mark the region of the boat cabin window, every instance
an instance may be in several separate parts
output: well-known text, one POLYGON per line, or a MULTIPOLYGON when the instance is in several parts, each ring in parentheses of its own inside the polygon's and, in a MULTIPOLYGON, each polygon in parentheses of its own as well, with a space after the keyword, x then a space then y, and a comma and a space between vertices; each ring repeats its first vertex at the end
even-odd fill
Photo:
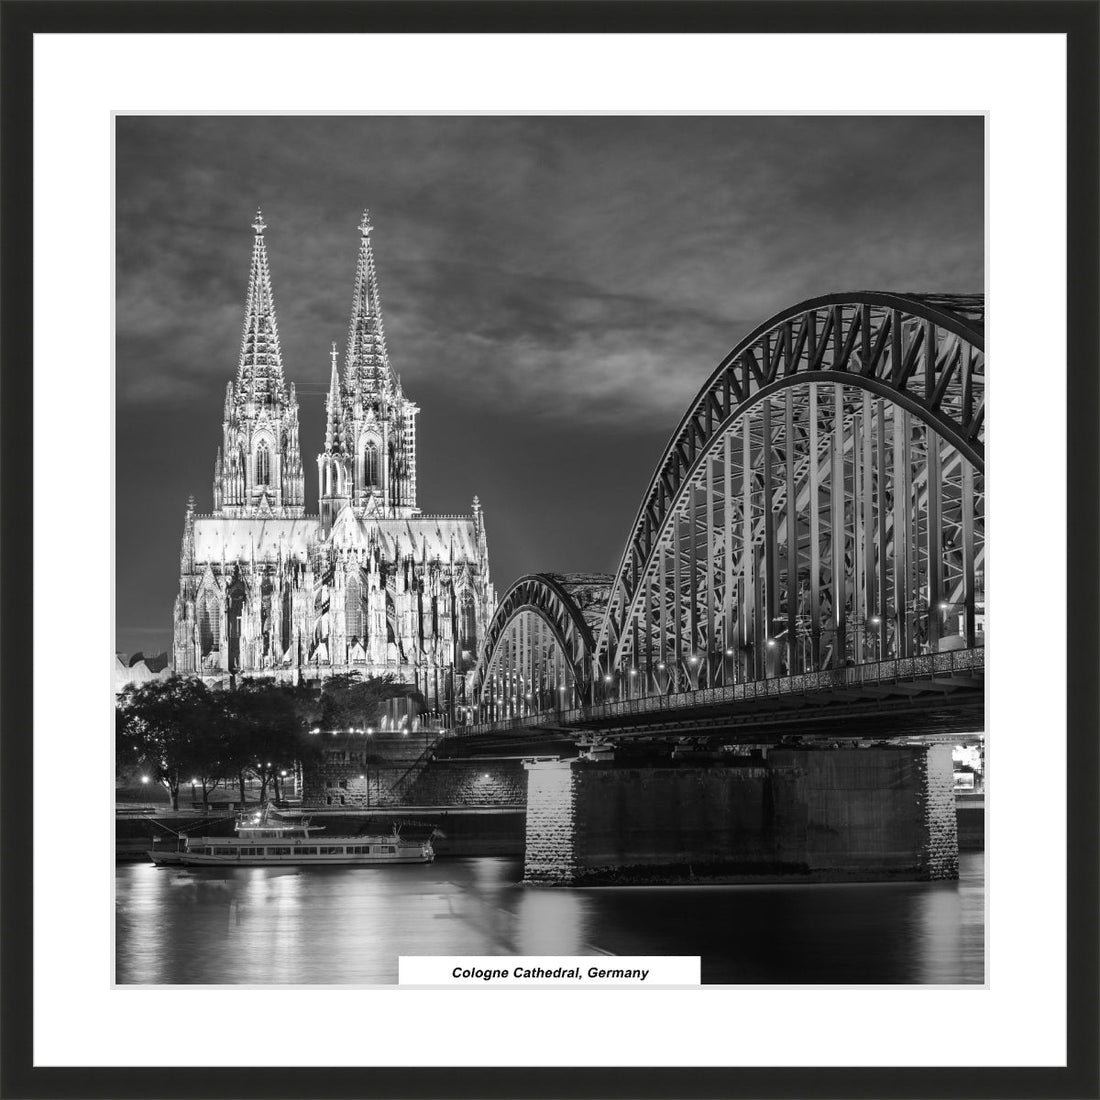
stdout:
POLYGON ((256 847, 248 850, 251 855, 261 856, 265 854, 265 847, 256 847))
POLYGON ((271 849, 271 854, 276 855, 288 855, 292 853, 290 847, 275 847, 271 849))
POLYGON ((315 847, 299 847, 297 850, 299 854, 308 855, 314 855, 318 854, 318 849, 315 847))
POLYGON ((320 854, 344 854, 344 846, 322 846, 320 849, 320 854))
POLYGON ((218 855, 233 855, 236 853, 236 849, 231 847, 215 847, 213 850, 213 854, 218 855))
POLYGON ((391 845, 382 845, 382 852, 388 854, 392 854, 396 852, 396 847, 391 845))

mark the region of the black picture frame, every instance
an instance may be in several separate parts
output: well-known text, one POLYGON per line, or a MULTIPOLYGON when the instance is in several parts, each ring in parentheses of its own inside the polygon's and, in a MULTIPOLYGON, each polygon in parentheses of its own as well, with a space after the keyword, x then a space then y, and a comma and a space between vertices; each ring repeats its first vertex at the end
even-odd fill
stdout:
POLYGON ((583 1097, 1093 1097, 1100 1096, 1098 950, 1098 787, 1100 552, 1098 522, 1100 435, 1094 422, 1100 405, 1100 259, 1097 47, 1100 13, 1097 0, 990 0, 927 2, 859 0, 773 0, 769 2, 514 2, 289 0, 262 6, 248 0, 4 0, 0 5, 0 204, 3 216, 0 440, 3 444, 0 615, 0 727, 0 774, 2 929, 0 940, 0 1094, 5 1097, 583 1097), (32 832, 32 595, 33 561, 32 372, 33 42, 34 34, 265 32, 717 33, 1044 33, 1066 35, 1068 79, 1068 433, 1066 483, 1070 504, 1068 540, 1068 668, 1047 673, 1055 680, 1066 675, 1068 740, 1068 876, 1067 1066, 1061 1067, 651 1068, 647 1067, 311 1068, 233 1067, 212 1072, 203 1066, 82 1068, 35 1067, 32 1062, 33 951, 32 832))

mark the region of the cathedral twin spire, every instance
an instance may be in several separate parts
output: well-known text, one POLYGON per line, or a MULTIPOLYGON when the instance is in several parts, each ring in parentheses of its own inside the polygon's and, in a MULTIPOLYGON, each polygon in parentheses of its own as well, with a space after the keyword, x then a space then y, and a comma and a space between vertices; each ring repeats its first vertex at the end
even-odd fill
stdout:
POLYGON ((248 399, 272 402, 287 398, 268 259, 263 231, 267 228, 258 209, 252 227, 255 233, 237 380, 237 391, 248 399))
POLYGON ((285 382, 267 252, 263 233, 266 227, 259 209, 252 225, 254 237, 237 379, 227 385, 222 440, 215 463, 214 490, 214 514, 233 516, 268 515, 294 517, 304 512, 304 479, 298 437, 298 405, 293 385, 288 389, 285 382))
MULTIPOLYGON (((332 346, 323 453, 318 456, 321 516, 327 532, 340 509, 351 503, 357 514, 416 515, 416 405, 407 400, 389 363, 371 237, 373 225, 366 210, 359 224, 360 241, 343 376, 338 369, 336 345, 332 346)), ((215 513, 226 515, 301 515, 304 509, 304 486, 298 442, 298 409, 293 385, 288 391, 284 375, 262 214, 257 210, 239 365, 236 380, 227 387, 222 445, 215 465, 215 513)))
POLYGON ((388 358, 371 235, 374 228, 367 210, 358 225, 360 237, 343 377, 339 375, 335 344, 332 349, 329 391, 326 400, 325 451, 318 457, 321 519, 327 532, 340 510, 349 502, 359 514, 410 515, 416 512, 415 418, 419 408, 406 399, 388 358))
POLYGON ((370 237, 374 227, 366 209, 359 224, 360 244, 347 342, 345 383, 349 393, 362 395, 364 400, 375 403, 394 394, 398 387, 388 361, 375 263, 370 237))

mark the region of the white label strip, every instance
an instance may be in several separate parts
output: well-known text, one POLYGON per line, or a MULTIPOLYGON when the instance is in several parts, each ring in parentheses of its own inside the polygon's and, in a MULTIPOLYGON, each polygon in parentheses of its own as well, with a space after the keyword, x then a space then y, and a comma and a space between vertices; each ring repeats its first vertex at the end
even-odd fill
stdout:
POLYGON ((700 956, 629 956, 596 955, 588 956, 399 956, 399 984, 411 986, 479 986, 499 988, 519 988, 537 986, 564 986, 569 988, 698 986, 700 982, 700 956))

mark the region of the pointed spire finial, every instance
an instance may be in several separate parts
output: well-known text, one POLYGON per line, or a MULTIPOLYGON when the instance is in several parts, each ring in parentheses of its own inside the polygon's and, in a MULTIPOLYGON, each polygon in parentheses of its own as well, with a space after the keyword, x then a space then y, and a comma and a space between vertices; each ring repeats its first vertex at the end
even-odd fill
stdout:
POLYGON ((266 227, 266 225, 263 220, 261 210, 257 208, 256 218, 252 225, 252 227, 257 235, 261 235, 266 227))
POLYGON ((359 225, 359 229, 362 236, 366 237, 372 232, 373 226, 371 221, 369 209, 364 209, 361 221, 359 225))
MULTIPOLYGON (((190 514, 194 512, 195 504, 195 499, 193 494, 189 495, 187 505, 187 512, 190 514)), ((220 453, 220 447, 219 450, 220 453)))

